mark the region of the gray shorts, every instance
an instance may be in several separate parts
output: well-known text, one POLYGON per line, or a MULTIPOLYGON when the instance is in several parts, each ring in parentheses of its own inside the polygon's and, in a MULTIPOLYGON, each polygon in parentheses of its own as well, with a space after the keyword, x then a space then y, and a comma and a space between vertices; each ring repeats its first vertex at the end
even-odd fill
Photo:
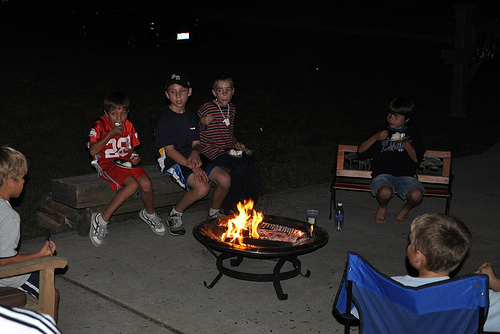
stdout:
POLYGON ((392 189, 401 199, 406 200, 407 198, 406 193, 413 189, 419 189, 425 195, 425 190, 421 182, 416 177, 406 176, 396 177, 392 175, 388 174, 380 174, 373 179, 370 185, 371 192, 373 196, 376 196, 380 187, 385 185, 391 187, 392 189))

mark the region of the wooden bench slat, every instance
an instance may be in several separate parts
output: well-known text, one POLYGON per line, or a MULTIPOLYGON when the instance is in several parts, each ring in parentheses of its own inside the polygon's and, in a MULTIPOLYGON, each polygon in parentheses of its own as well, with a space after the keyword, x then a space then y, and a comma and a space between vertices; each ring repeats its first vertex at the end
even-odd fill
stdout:
MULTIPOLYGON (((336 204, 336 190, 370 191, 371 171, 363 169, 352 169, 352 164, 357 160, 351 160, 354 153, 357 153, 358 145, 345 145, 338 145, 336 168, 333 174, 334 179, 332 183, 331 190, 330 219, 332 215, 332 210, 336 204), (347 164, 351 168, 345 168, 347 164), (350 154, 347 159, 346 154, 350 154)), ((433 175, 433 173, 424 174, 419 169, 417 176, 420 182, 424 185, 425 191, 425 196, 446 198, 446 204, 445 213, 449 215, 450 207, 450 202, 452 195, 451 189, 453 178, 451 171, 451 151, 427 150, 424 154, 424 158, 438 158, 439 167, 438 169, 431 159, 431 163, 424 166, 427 170, 431 169, 441 171, 440 175, 433 175)), ((362 165, 357 159, 358 167, 362 165)))

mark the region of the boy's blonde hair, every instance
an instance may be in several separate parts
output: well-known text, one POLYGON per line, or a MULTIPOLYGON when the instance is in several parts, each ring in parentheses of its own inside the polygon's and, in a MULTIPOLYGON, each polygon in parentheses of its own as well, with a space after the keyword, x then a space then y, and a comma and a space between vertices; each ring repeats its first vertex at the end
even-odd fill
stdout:
POLYGON ((457 268, 468 252, 472 237, 470 232, 464 223, 450 216, 434 213, 428 213, 418 217, 412 222, 411 226, 412 240, 415 250, 419 250, 427 259, 426 269, 438 273, 450 272, 457 268))
POLYGON ((12 179, 17 181, 24 176, 27 172, 27 162, 25 156, 21 152, 9 147, 5 146, 0 148, 0 186, 8 179, 12 179))

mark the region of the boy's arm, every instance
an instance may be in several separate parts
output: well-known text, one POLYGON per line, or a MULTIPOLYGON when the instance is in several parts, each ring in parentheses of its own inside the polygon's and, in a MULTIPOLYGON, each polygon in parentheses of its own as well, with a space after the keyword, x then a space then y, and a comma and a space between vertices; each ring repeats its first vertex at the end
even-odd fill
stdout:
POLYGON ((199 141, 193 141, 191 154, 190 155, 187 160, 187 166, 192 169, 198 168, 201 167, 202 163, 199 155, 201 152, 201 142, 199 141))
POLYGON ((97 154, 106 146, 110 139, 117 135, 119 135, 123 133, 123 125, 119 127, 115 127, 110 131, 103 137, 97 141, 95 142, 91 142, 89 146, 89 153, 93 156, 97 154))
POLYGON ((189 157, 190 158, 186 158, 179 152, 174 148, 174 145, 165 146, 165 153, 178 164, 185 166, 193 170, 195 177, 201 181, 208 182, 208 177, 204 171, 200 168, 201 164, 201 160, 199 156, 201 149, 201 145, 199 141, 193 141, 193 149, 189 157))
POLYGON ((56 247, 55 242, 47 240, 42 248, 38 252, 29 254, 18 254, 12 257, 6 258, 0 258, 0 265, 5 265, 24 262, 30 260, 46 256, 50 256, 54 254, 56 247))
POLYGON ((363 153, 367 150, 377 141, 383 140, 387 138, 388 134, 388 130, 383 130, 376 133, 369 138, 363 142, 358 146, 358 151, 359 153, 363 153))
POLYGON ((413 147, 408 139, 404 139, 404 136, 403 139, 403 144, 407 153, 414 162, 417 163, 419 162, 415 148, 413 147))
POLYGON ((201 160, 199 156, 201 149, 201 145, 200 141, 193 141, 192 150, 188 158, 184 157, 181 153, 174 148, 174 145, 165 146, 165 153, 178 164, 185 166, 191 169, 197 168, 201 166, 201 160))

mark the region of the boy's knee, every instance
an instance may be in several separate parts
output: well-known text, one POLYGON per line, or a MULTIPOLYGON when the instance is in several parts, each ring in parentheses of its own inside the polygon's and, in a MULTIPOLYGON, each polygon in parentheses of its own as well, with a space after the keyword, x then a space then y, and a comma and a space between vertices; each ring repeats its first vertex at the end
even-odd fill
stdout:
POLYGON ((377 194, 377 196, 382 199, 386 200, 391 198, 393 194, 392 188, 387 186, 382 186, 378 189, 377 194))
POLYGON ((200 183, 202 182, 198 183, 192 187, 192 190, 198 199, 200 199, 204 197, 209 193, 210 189, 210 185, 207 183, 200 183))
POLYGON ((415 202, 421 202, 423 199, 423 193, 418 189, 411 189, 407 194, 407 198, 412 201, 415 202))
POLYGON ((123 190, 124 191, 131 194, 135 193, 138 189, 139 188, 139 184, 137 180, 133 178, 130 178, 130 181, 128 178, 127 181, 124 185, 123 190))

